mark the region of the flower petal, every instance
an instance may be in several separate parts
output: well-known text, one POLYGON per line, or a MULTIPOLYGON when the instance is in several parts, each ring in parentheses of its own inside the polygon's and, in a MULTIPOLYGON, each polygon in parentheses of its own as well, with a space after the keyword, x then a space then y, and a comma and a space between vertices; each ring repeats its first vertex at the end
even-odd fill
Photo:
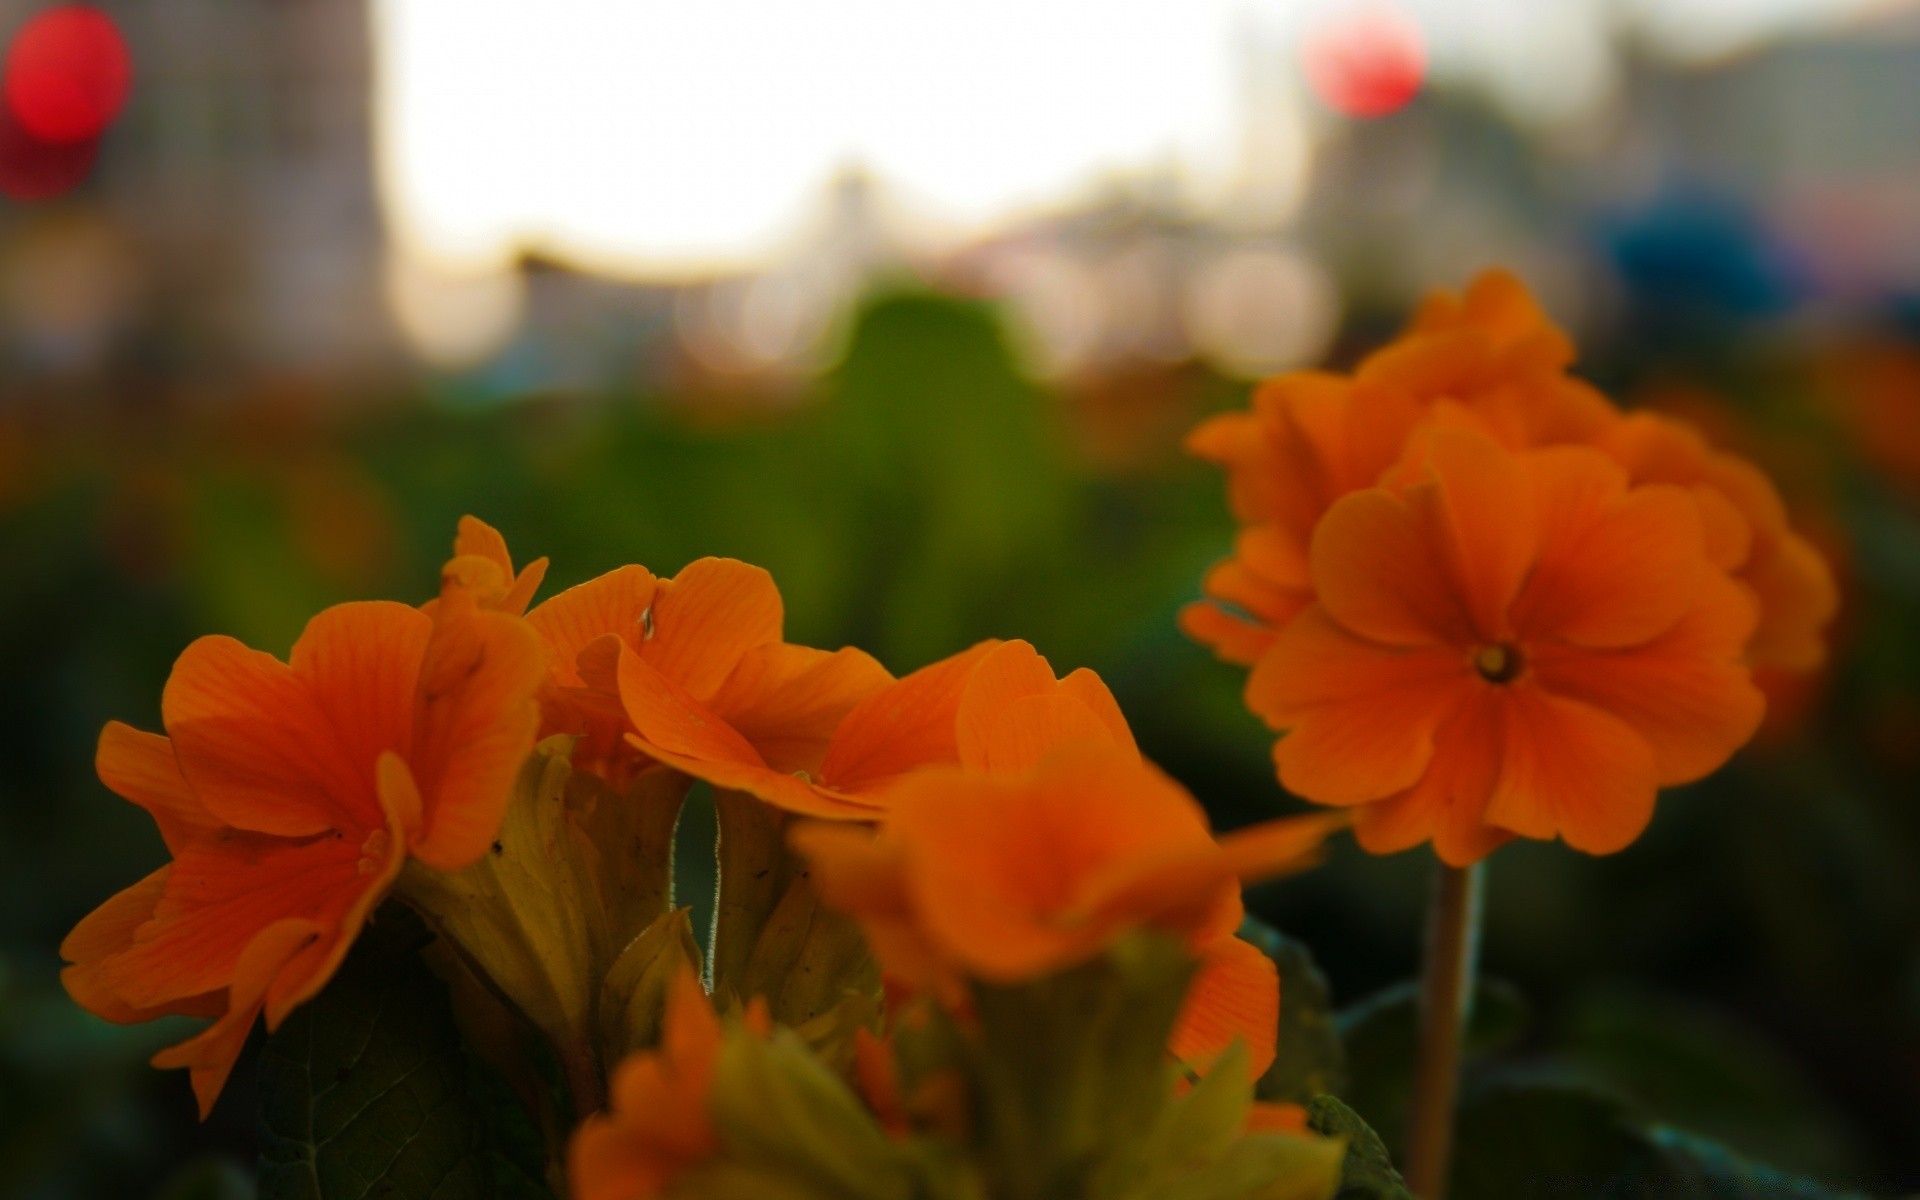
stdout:
POLYGON ((1353 493, 1337 501, 1321 520, 1312 537, 1309 558, 1318 603, 1341 624, 1358 635, 1388 644, 1410 646, 1464 643, 1470 639, 1471 623, 1424 511, 1432 508, 1416 495, 1434 489, 1430 483, 1410 490, 1407 498, 1377 487, 1353 493))
POLYGON ((1497 640, 1505 631, 1509 609, 1540 549, 1531 493, 1521 460, 1487 437, 1465 428, 1437 425, 1418 438, 1426 470, 1439 486, 1435 489, 1413 489, 1408 496, 1434 505, 1430 520, 1443 538, 1451 569, 1474 629, 1483 640, 1497 640))
POLYGON ((893 681, 887 670, 865 652, 851 647, 832 652, 777 642, 748 651, 706 707, 739 732, 771 767, 788 773, 800 769, 818 773, 830 739, 855 705, 893 681))
POLYGON ((112 720, 103 728, 96 753, 96 770, 102 782, 115 793, 146 810, 152 816, 170 852, 217 827, 222 823, 206 809, 182 776, 169 739, 112 720))
POLYGON ((961 695, 977 666, 1003 643, 989 640, 913 672, 873 692, 851 710, 835 732, 820 770, 823 779, 834 787, 851 792, 874 792, 908 771, 928 766, 958 763, 957 722, 961 695))
POLYGON ((97 977, 101 985, 134 1007, 154 1007, 230 986, 240 955, 250 941, 273 922, 290 917, 315 922, 324 929, 336 928, 362 892, 379 881, 361 870, 362 846, 337 835, 301 842, 246 832, 224 831, 192 843, 177 855, 151 919, 137 929, 127 947, 98 962, 97 977))
POLYGON ((1281 998, 1278 972, 1273 962, 1254 945, 1230 935, 1208 946, 1178 1016, 1169 1045, 1173 1057, 1202 1074, 1223 1053, 1237 1042, 1247 1047, 1247 1078, 1258 1079, 1275 1058, 1281 998))
POLYGON ((219 990, 147 1007, 129 1005, 100 981, 99 962, 131 946, 135 932, 151 919, 165 891, 170 866, 163 866, 144 879, 115 895, 81 920, 62 942, 58 953, 70 964, 61 971, 61 981, 76 1003, 101 1018, 119 1024, 139 1023, 164 1015, 218 1016, 224 1008, 224 999, 219 990))
POLYGON ((201 1119, 207 1118, 242 1050, 261 1007, 266 990, 292 957, 322 933, 320 927, 309 921, 287 918, 263 928, 247 945, 238 960, 225 1011, 213 1025, 196 1036, 156 1054, 151 1061, 156 1068, 189 1068, 201 1119))
POLYGON ((376 828, 378 807, 372 794, 371 759, 362 765, 350 762, 332 729, 329 714, 290 667, 229 637, 209 636, 195 640, 177 660, 162 695, 162 715, 183 775, 210 813, 232 827, 287 836, 310 836, 341 826, 376 828))
POLYGON ((1504 689, 1502 709, 1506 727, 1501 773, 1485 812, 1486 822, 1527 837, 1549 839, 1557 835, 1574 848, 1595 854, 1615 853, 1636 839, 1651 819, 1657 787, 1653 752, 1630 725, 1594 706, 1553 695, 1543 689, 1522 684, 1504 689))
POLYGON ((659 582, 647 568, 629 564, 554 595, 527 613, 527 619, 549 647, 550 666, 555 682, 562 686, 579 686, 583 683, 576 662, 581 652, 598 638, 612 633, 637 650, 645 638, 659 582))
POLYGON ((1626 646, 1645 642, 1672 627, 1691 606, 1708 572, 1700 508, 1688 490, 1669 485, 1648 485, 1628 490, 1622 470, 1599 452, 1583 447, 1557 447, 1529 455, 1541 525, 1540 560, 1514 608, 1514 626, 1528 638, 1553 638, 1590 646, 1626 646))
POLYGON ((1482 816, 1498 778, 1504 733, 1497 689, 1489 685, 1472 687, 1435 734, 1436 749, 1427 770, 1416 784, 1404 792, 1356 812, 1355 834, 1362 847, 1376 854, 1395 853, 1431 839, 1436 854, 1451 866, 1470 866, 1513 836, 1510 832, 1486 824, 1482 816))
MULTIPOLYGON (((415 607, 391 602, 372 601, 337 605, 313 617, 293 647, 288 663, 327 718, 327 729, 356 774, 371 784, 376 762, 384 752, 411 753, 416 736, 414 725, 422 668, 436 621, 415 607)), ((384 822, 360 815, 362 830, 380 827, 384 822)))
POLYGON ((1765 702, 1739 658, 1755 619, 1755 603, 1739 586, 1717 575, 1711 577, 1695 605, 1671 630, 1645 645, 1616 650, 1592 650, 1569 646, 1544 646, 1533 654, 1530 669, 1545 690, 1597 707, 1628 723, 1651 750, 1658 782, 1664 786, 1693 781, 1716 769, 1753 734, 1764 714, 1765 702))
POLYGON ((1282 783, 1296 794, 1322 804, 1357 804, 1378 800, 1410 787, 1419 779, 1433 753, 1434 733, 1473 676, 1466 656, 1451 649, 1400 649, 1355 638, 1315 605, 1286 628, 1251 673, 1247 689, 1247 705, 1276 728, 1288 731, 1274 749, 1282 783))
POLYGON ((660 581, 652 613, 654 633, 641 651, 654 667, 691 695, 702 700, 712 697, 748 650, 781 640, 784 607, 776 587, 767 571, 729 558, 703 558, 688 565, 673 579, 660 581))
POLYGON ((457 870, 478 860, 497 834, 518 772, 532 749, 539 719, 539 691, 545 678, 546 654, 537 635, 523 618, 457 604, 444 604, 436 618, 420 669, 414 744, 407 758, 422 802, 421 829, 408 851, 435 870, 457 870))

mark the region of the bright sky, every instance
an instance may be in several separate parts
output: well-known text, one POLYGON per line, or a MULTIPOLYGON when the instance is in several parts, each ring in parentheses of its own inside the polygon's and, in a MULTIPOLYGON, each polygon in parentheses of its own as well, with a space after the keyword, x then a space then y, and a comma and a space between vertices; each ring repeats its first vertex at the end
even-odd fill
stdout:
MULTIPOLYGON (((456 267, 495 264, 528 247, 621 274, 667 278, 757 262, 803 230, 836 172, 858 166, 925 221, 956 230, 978 229, 1014 213, 1069 200, 1108 174, 1170 170, 1200 198, 1218 195, 1236 166, 1249 75, 1291 72, 1290 48, 1309 22, 1354 4, 1330 0, 510 0, 375 0, 382 185, 392 227, 409 253, 456 267)), ((1603 32, 1625 13, 1683 45, 1707 52, 1755 33, 1838 12, 1848 0, 1402 0, 1428 34, 1436 73, 1474 75, 1522 111, 1573 109, 1604 93, 1609 77, 1603 32)))

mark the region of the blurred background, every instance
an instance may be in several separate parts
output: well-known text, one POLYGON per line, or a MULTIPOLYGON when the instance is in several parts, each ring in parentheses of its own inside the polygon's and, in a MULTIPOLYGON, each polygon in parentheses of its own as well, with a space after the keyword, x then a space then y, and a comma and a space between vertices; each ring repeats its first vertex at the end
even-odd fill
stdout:
MULTIPOLYGON (((701 0, 124 0, 86 8, 0 0, 0 1079, 0 1197, 246 1196, 254 1133, 246 1065, 209 1122, 196 1124, 184 1076, 142 1065, 179 1028, 113 1028, 77 1010, 58 987, 56 944, 77 918, 163 857, 147 818, 94 781, 92 742, 109 717, 154 729, 168 664, 192 637, 217 630, 282 654, 312 611, 349 597, 427 597, 461 512, 496 523, 520 556, 552 555, 554 588, 634 560, 666 573, 703 554, 737 555, 774 571, 795 641, 863 645, 900 673, 989 635, 1028 637, 1061 668, 1092 665, 1113 684, 1147 748, 1230 825, 1297 807, 1271 778, 1267 735, 1237 701, 1243 676, 1179 637, 1173 615, 1232 536, 1219 477, 1180 452, 1183 432, 1276 370, 1351 361, 1394 331, 1420 293, 1502 263, 1524 276, 1583 347, 1582 371, 1623 403, 1677 411, 1768 469, 1839 570, 1846 598, 1829 670, 1776 693, 1764 735, 1713 781, 1667 798, 1645 840, 1610 860, 1520 845, 1494 859, 1485 965, 1528 998, 1521 1057, 1581 1068, 1666 1118, 1791 1171, 1876 1194, 1920 1190, 1920 175, 1920 5, 1832 0, 981 0, 950 2, 701 0)), ((1312 946, 1343 1005, 1412 974, 1429 857, 1341 853, 1325 871, 1255 892, 1251 907, 1312 946)))

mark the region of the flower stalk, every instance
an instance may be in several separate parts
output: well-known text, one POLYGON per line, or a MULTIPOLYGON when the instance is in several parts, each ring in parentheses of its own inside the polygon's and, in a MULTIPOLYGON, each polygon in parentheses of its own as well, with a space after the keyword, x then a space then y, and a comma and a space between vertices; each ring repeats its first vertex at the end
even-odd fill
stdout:
POLYGON ((1444 1200, 1450 1163, 1465 1030, 1471 1017, 1481 919, 1483 884, 1482 863, 1460 868, 1438 862, 1430 905, 1421 991, 1420 1026, 1406 1155, 1406 1179, 1413 1192, 1424 1200, 1444 1200))

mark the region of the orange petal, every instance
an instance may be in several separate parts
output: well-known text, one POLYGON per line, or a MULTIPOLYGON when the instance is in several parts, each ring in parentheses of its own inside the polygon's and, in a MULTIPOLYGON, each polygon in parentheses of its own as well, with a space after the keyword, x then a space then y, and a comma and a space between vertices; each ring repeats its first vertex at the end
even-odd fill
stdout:
POLYGON ((695 764, 730 763, 766 769, 767 764, 743 736, 692 696, 674 680, 635 653, 623 652, 618 659, 617 678, 622 702, 637 733, 636 740, 643 750, 694 774, 695 764))
POLYGON ((371 761, 352 763, 330 727, 330 715, 291 667, 224 636, 197 638, 177 660, 162 695, 162 715, 182 773, 209 812, 229 826, 285 836, 310 836, 341 826, 375 828, 379 811, 372 794, 371 761))
POLYGON ((363 847, 338 836, 303 842, 227 830, 190 844, 177 855, 151 919, 134 931, 130 945, 98 962, 96 976, 101 985, 134 1007, 153 1007, 229 986, 243 948, 264 928, 285 917, 312 921, 327 929, 339 928, 364 891, 379 884, 378 863, 362 868, 363 847))
POLYGON ((1325 857, 1325 840, 1352 823, 1352 815, 1344 810, 1274 819, 1238 829, 1221 836, 1219 842, 1227 867, 1247 885, 1303 870, 1317 864, 1325 857))
POLYGON ((705 558, 688 565, 673 579, 660 581, 652 612, 653 634, 641 651, 655 668, 693 696, 702 700, 712 697, 748 650, 781 640, 784 606, 768 572, 733 559, 705 558))
POLYGON ((1258 948, 1237 937, 1228 936, 1208 947, 1184 1001, 1168 1047, 1175 1058, 1200 1074, 1236 1042, 1247 1047, 1249 1079, 1257 1079, 1268 1069, 1275 1057, 1281 996, 1277 968, 1258 948))
POLYGON ((1421 440, 1426 469, 1440 486, 1435 490, 1419 489, 1416 493, 1436 505, 1431 519, 1444 538, 1450 564, 1475 630, 1488 640, 1494 640, 1505 630, 1508 610, 1533 564, 1539 543, 1530 489, 1520 459, 1481 434, 1461 428, 1434 427, 1421 440))
MULTIPOLYGON (((416 739, 415 714, 423 666, 435 621, 413 606, 374 600, 333 606, 312 619, 294 646, 288 662, 328 721, 327 727, 344 758, 363 781, 364 795, 371 796, 375 763, 384 752, 409 753, 416 739)), ((361 829, 379 828, 385 822, 355 811, 361 829)))
POLYGON ((1559 447, 1530 456, 1541 517, 1541 557, 1513 611, 1514 626, 1524 635, 1559 639, 1592 646, 1626 646, 1645 642, 1672 627, 1692 604, 1708 570, 1699 506, 1686 490, 1667 485, 1649 485, 1627 491, 1619 468, 1597 452, 1583 447, 1559 447))
POLYGON ((457 870, 479 859, 496 836, 520 768, 532 748, 539 717, 538 693, 546 677, 546 656, 537 635, 525 620, 500 612, 447 606, 436 618, 420 669, 412 751, 407 757, 422 805, 420 833, 408 848, 413 855, 437 870, 457 870))
POLYGON ((956 723, 961 694, 973 672, 1002 643, 991 639, 922 668, 878 690, 853 708, 835 732, 821 767, 822 778, 837 787, 852 792, 876 792, 903 774, 925 766, 954 764, 958 761, 956 723))
POLYGON ((1435 731, 1472 679, 1470 665, 1462 654, 1448 649, 1397 649, 1364 641, 1343 630, 1317 606, 1306 611, 1283 631, 1248 679, 1248 706, 1275 727, 1289 730, 1274 749, 1282 783, 1296 794, 1324 804, 1356 804, 1380 799, 1409 787, 1420 778, 1433 752, 1435 731))
POLYGON ((1053 749, 1078 741, 1092 741, 1135 752, 1132 735, 1105 685, 1091 671, 1075 671, 1068 682, 1055 679, 1051 666, 1025 641, 1009 641, 986 655, 968 680, 959 705, 956 728, 959 759, 968 769, 1013 773, 1028 770, 1053 749))
POLYGON ((1394 853, 1431 839, 1438 857, 1453 866, 1471 865, 1514 835, 1486 824, 1483 817, 1499 772, 1505 730, 1494 687, 1474 687, 1435 734, 1435 752, 1426 772, 1416 784, 1404 792, 1356 812, 1355 839, 1372 854, 1394 853))
POLYGON ((1810 671, 1826 660, 1824 630, 1839 606, 1839 593, 1830 567, 1811 541, 1784 530, 1755 555, 1740 578, 1754 590, 1760 604, 1760 622, 1747 652, 1754 664, 1788 672, 1810 671))
POLYGON ((169 851, 220 826, 219 820, 207 811, 181 774, 169 739, 114 721, 103 727, 96 754, 96 770, 103 783, 117 794, 146 810, 153 818, 169 851))
POLYGON ((170 1001, 158 1006, 142 1007, 127 1004, 99 979, 99 961, 130 947, 136 931, 152 918, 165 889, 170 867, 163 866, 135 885, 123 890, 82 919, 61 943, 59 954, 71 964, 61 971, 61 981, 76 1003, 101 1018, 119 1024, 140 1023, 162 1015, 217 1016, 224 1008, 224 996, 219 990, 170 1001))
POLYGON ((1178 614, 1179 629, 1190 638, 1212 649, 1220 660, 1240 666, 1252 666, 1273 642, 1274 630, 1265 625, 1245 619, 1211 601, 1199 601, 1185 605, 1178 614))
POLYGON ((476 556, 486 558, 497 566, 502 580, 508 583, 503 595, 493 607, 516 616, 524 614, 548 567, 548 560, 543 557, 532 562, 516 576, 509 551, 503 536, 496 529, 476 517, 467 514, 459 520, 453 551, 455 556, 476 556))
POLYGON ((1441 556, 1442 550, 1422 509, 1432 507, 1418 498, 1434 489, 1431 484, 1412 489, 1407 499, 1382 489, 1370 489, 1345 496, 1329 509, 1314 532, 1309 556, 1318 602, 1339 624, 1368 639, 1395 645, 1463 644, 1471 639, 1472 622, 1441 556))
POLYGON ((1712 576, 1694 607, 1671 630, 1645 645, 1621 650, 1587 650, 1576 647, 1543 646, 1533 654, 1530 668, 1545 690, 1590 704, 1627 722, 1651 749, 1658 780, 1663 786, 1693 781, 1716 769, 1757 730, 1766 703, 1738 659, 1756 617, 1752 599, 1724 577, 1712 576))
POLYGON ((550 668, 556 682, 564 686, 577 686, 583 683, 576 666, 578 657, 595 639, 612 633, 625 643, 638 650, 652 626, 651 610, 659 583, 646 568, 630 564, 554 595, 528 613, 527 619, 549 647, 550 668))
POLYGON ((831 652, 783 643, 774 643, 749 650, 706 707, 746 738, 768 765, 782 771, 819 771, 830 738, 852 709, 893 680, 885 668, 863 651, 852 648, 831 652))
POLYGON ((191 1039, 157 1053, 151 1063, 157 1068, 189 1068, 201 1118, 206 1119, 236 1062, 262 1004, 263 994, 289 960, 321 932, 317 925, 297 918, 278 921, 261 930, 248 944, 239 957, 224 1013, 212 1026, 191 1039))
POLYGON ((893 791, 889 830, 903 845, 908 886, 919 921, 945 953, 986 979, 1016 980, 1082 959, 1102 947, 1118 928, 1161 922, 1169 899, 1187 913, 1210 915, 1212 897, 1168 896, 1121 887, 1137 862, 1152 865, 1192 847, 1216 853, 1197 803, 1173 782, 1124 751, 1083 745, 1056 755, 1026 778, 1004 779, 933 770, 910 776, 893 791), (1137 897, 1139 905, 1115 904, 1115 897, 1137 897))
POLYGON ((1522 684, 1504 689, 1502 705, 1506 726, 1502 771, 1485 812, 1485 821, 1523 836, 1544 839, 1560 836, 1572 847, 1594 854, 1614 853, 1636 839, 1651 819, 1657 787, 1653 753, 1631 726, 1595 707, 1522 684))

